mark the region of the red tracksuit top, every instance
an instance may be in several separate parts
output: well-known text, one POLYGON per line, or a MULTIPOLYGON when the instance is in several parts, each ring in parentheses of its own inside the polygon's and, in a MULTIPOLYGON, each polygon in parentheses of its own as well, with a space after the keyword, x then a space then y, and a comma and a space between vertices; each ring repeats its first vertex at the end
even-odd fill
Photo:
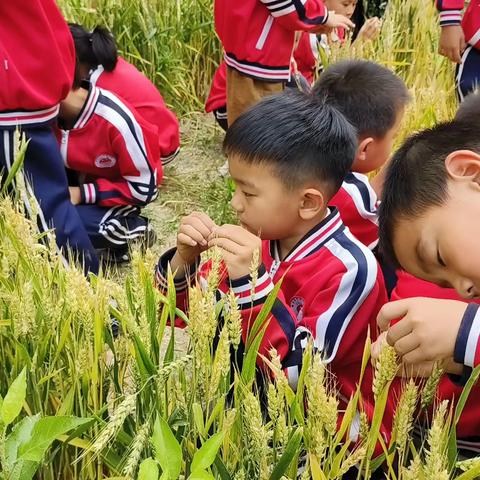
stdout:
POLYGON ((370 249, 374 249, 378 243, 378 210, 379 202, 376 193, 371 186, 367 176, 356 172, 350 172, 346 177, 338 193, 331 199, 330 204, 338 208, 344 223, 350 230, 354 236, 370 249))
POLYGON ((322 0, 286 0, 281 2, 269 0, 215 0, 214 10, 216 31, 223 45, 225 53, 225 60, 228 65, 243 74, 258 79, 273 82, 281 82, 288 81, 290 77, 290 59, 294 45, 295 31, 313 31, 328 20, 328 12, 322 0))
POLYGON ((0 1, 0 127, 45 123, 51 120, 58 114, 58 104, 68 93, 73 82, 75 63, 75 50, 70 32, 54 0, 24 0, 10 1, 0 1))
POLYGON ((471 0, 462 20, 462 11, 466 2, 463 0, 437 0, 436 2, 440 15, 440 26, 458 25, 461 24, 464 31, 466 42, 476 48, 480 48, 480 2, 477 0, 471 0))
MULTIPOLYGON (((431 283, 417 278, 403 271, 397 272, 398 282, 394 290, 392 291, 391 300, 397 300, 414 297, 423 297, 454 300, 461 301, 467 301, 458 295, 454 289, 448 288, 443 288, 431 283)), ((480 419, 478 403, 480 396, 480 384, 477 383, 473 388, 458 423, 457 428, 458 446, 462 448, 473 449, 480 452, 480 419), (478 437, 475 441, 472 437, 478 437)), ((463 387, 453 383, 450 377, 444 376, 440 382, 437 392, 437 399, 442 400, 447 399, 456 404, 462 392, 463 387)), ((478 342, 478 336, 480 324, 480 315, 474 315, 472 324, 473 328, 473 334, 476 330, 477 339, 470 338, 469 350, 465 347, 466 353, 470 350, 470 357, 473 361, 469 366, 473 366, 479 363, 478 358, 475 362, 475 351, 479 349, 478 342)))
MULTIPOLYGON (((304 32, 302 35, 297 47, 293 53, 293 57, 297 64, 298 70, 307 80, 311 84, 314 79, 314 73, 318 59, 318 51, 316 35, 304 32)), ((212 112, 221 108, 226 108, 226 63, 222 62, 217 69, 214 75, 210 91, 205 106, 206 113, 212 112)))
POLYGON ((119 56, 115 69, 111 72, 106 72, 101 65, 91 73, 90 81, 93 85, 110 91, 124 99, 138 111, 145 119, 158 128, 158 136, 161 158, 163 163, 168 163, 178 154, 180 142, 179 137, 179 123, 174 113, 168 109, 160 93, 153 83, 134 66, 119 56))
MULTIPOLYGON (((226 293, 230 286, 237 297, 243 320, 243 342, 246 338, 250 322, 253 322, 275 284, 283 278, 280 292, 271 311, 271 317, 260 347, 259 353, 268 357, 269 348, 274 347, 280 355, 291 385, 296 386, 301 364, 301 355, 309 336, 313 335, 315 346, 321 351, 336 377, 342 400, 348 399, 355 391, 359 377, 362 355, 369 328, 376 333, 376 315, 387 299, 381 272, 371 251, 354 238, 343 224, 337 209, 332 209, 328 216, 308 233, 282 261, 278 256, 278 242, 266 240, 262 242, 262 264, 259 270, 255 289, 252 293, 251 276, 246 276, 231 282, 225 274, 219 286, 220 296, 226 293)), ((187 285, 194 282, 195 275, 200 278, 200 285, 204 283, 211 264, 200 265, 198 272, 192 266, 190 278, 176 279, 177 305, 180 309, 187 309, 187 285)), ((166 252, 160 259, 156 271, 156 282, 163 291, 167 288, 166 274, 168 262, 173 256, 175 249, 166 252)), ((370 416, 374 410, 371 388, 372 370, 368 365, 362 393, 366 411, 370 416)))
POLYGON ((81 182, 81 202, 85 204, 95 204, 107 207, 123 205, 133 205, 144 206, 156 198, 158 185, 162 178, 162 168, 159 156, 157 133, 155 128, 122 99, 110 92, 96 87, 91 87, 85 104, 73 128, 68 130, 55 129, 61 152, 66 166, 79 174, 81 182))

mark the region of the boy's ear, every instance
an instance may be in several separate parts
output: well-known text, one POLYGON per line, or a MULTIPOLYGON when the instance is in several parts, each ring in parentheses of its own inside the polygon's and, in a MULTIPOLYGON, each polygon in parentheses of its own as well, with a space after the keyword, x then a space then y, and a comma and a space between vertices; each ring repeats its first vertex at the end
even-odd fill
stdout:
POLYGON ((299 216, 304 220, 310 220, 316 217, 320 213, 324 211, 327 205, 326 200, 322 192, 314 188, 306 188, 303 192, 299 208, 299 216))
POLYGON ((367 156, 367 150, 374 140, 373 137, 367 137, 360 140, 357 149, 356 156, 356 160, 361 161, 365 161, 367 156))
POLYGON ((448 155, 445 160, 445 164, 448 175, 453 180, 463 180, 474 181, 480 185, 480 155, 470 150, 457 150, 448 155))

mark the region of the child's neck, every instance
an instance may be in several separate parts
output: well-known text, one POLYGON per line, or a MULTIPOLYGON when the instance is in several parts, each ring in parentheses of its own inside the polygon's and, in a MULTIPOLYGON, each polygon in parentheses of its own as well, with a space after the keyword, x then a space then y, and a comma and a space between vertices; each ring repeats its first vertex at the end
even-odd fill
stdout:
POLYGON ((86 89, 82 88, 78 88, 78 89, 70 91, 66 98, 62 101, 59 114, 59 119, 63 128, 67 129, 71 129, 75 124, 86 101, 89 93, 86 89))
POLYGON ((302 222, 298 230, 290 237, 278 240, 279 251, 280 259, 283 261, 285 258, 305 235, 312 229, 326 218, 330 214, 330 210, 326 208, 322 215, 319 215, 313 219, 309 221, 302 222))

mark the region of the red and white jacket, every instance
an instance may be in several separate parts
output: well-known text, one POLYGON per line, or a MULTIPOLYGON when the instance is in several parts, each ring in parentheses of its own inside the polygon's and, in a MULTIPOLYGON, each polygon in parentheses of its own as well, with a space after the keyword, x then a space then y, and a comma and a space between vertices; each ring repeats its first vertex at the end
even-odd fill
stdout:
POLYGON ((378 212, 379 200, 366 175, 354 172, 350 172, 344 180, 340 189, 335 196, 331 199, 330 204, 338 208, 344 223, 358 240, 368 247, 373 250, 378 245, 378 212))
MULTIPOLYGON (((448 288, 442 288, 434 284, 417 278, 404 271, 397 271, 398 284, 392 292, 391 301, 414 297, 422 297, 453 300, 466 301, 458 295, 454 289, 448 288)), ((478 400, 480 396, 480 384, 476 383, 471 392, 456 428, 458 447, 480 452, 480 420, 478 400)), ((480 364, 480 344, 479 340, 480 330, 480 313, 476 304, 472 303, 465 315, 457 344, 456 353, 461 356, 458 361, 472 367, 480 364)), ((456 377, 444 375, 441 380, 437 390, 437 399, 442 400, 448 399, 455 407, 464 386, 453 381, 456 377)))
POLYGON ((145 206, 156 198, 158 185, 162 178, 162 169, 159 153, 156 129, 123 100, 110 92, 96 87, 91 87, 88 97, 72 130, 63 130, 55 128, 65 166, 77 172, 81 180, 81 201, 85 204, 95 204, 103 206, 136 205, 145 206))
POLYGON ((466 1, 462 0, 437 0, 437 7, 440 13, 440 26, 460 25, 461 24, 463 28, 466 42, 476 48, 480 48, 480 2, 477 0, 471 0, 462 18, 462 10, 464 9, 466 1))
MULTIPOLYGON (((314 80, 314 73, 317 66, 319 54, 318 53, 317 36, 314 34, 309 34, 304 32, 301 37, 299 42, 293 53, 293 58, 299 71, 307 80, 311 85, 314 80)), ((205 105, 205 111, 209 113, 222 108, 226 108, 226 64, 225 61, 220 64, 215 73, 213 79, 209 95, 205 105)))
POLYGON ((73 82, 75 63, 75 54, 73 42, 70 32, 54 0, 18 0, 19 1, 0 1, 0 127, 14 127, 18 125, 29 125, 47 123, 57 116, 59 103, 69 92, 73 82))
MULTIPOLYGON (((278 241, 263 240, 262 245, 262 261, 254 291, 250 275, 230 282, 225 271, 219 287, 221 297, 231 288, 235 294, 243 319, 243 341, 245 342, 250 326, 259 312, 275 284, 282 280, 281 289, 271 311, 271 316, 259 352, 266 357, 272 346, 278 351, 292 386, 296 386, 302 360, 302 353, 309 337, 313 336, 315 347, 321 352, 336 378, 341 397, 346 400, 355 392, 359 378, 362 355, 369 328, 376 333, 376 315, 387 299, 382 276, 372 252, 353 237, 343 224, 337 210, 333 208, 325 219, 304 236, 282 261, 279 257, 278 241)), ((211 264, 201 265, 198 271, 192 266, 189 278, 174 280, 177 291, 177 307, 187 310, 187 285, 193 284, 196 276, 204 283, 211 264)), ((176 250, 171 250, 160 258, 156 271, 156 282, 163 291, 167 288, 166 274, 168 263, 176 250)), ((373 413, 373 402, 371 389, 372 371, 369 365, 365 377, 363 397, 367 414, 373 413)))
POLYGON ((324 4, 321 0, 256 0, 215 0, 215 23, 216 31, 223 45, 227 65, 243 74, 254 78, 271 82, 284 82, 290 80, 290 61, 294 45, 295 31, 302 31, 313 32, 328 20, 328 11, 324 4))
POLYGON ((137 112, 158 129, 158 140, 162 162, 166 164, 173 160, 180 150, 179 123, 174 113, 168 109, 160 93, 153 83, 133 65, 119 56, 115 69, 111 72, 106 72, 100 64, 90 75, 91 84, 112 92, 124 99, 135 108, 137 112))

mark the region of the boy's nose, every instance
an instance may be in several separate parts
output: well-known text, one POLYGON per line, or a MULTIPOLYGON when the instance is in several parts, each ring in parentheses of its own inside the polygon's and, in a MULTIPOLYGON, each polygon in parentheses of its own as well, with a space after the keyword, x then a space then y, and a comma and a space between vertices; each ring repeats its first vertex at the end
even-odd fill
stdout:
POLYGON ((243 210, 242 204, 238 197, 238 196, 235 192, 234 194, 230 202, 230 203, 232 207, 237 213, 241 213, 243 210))
POLYGON ((475 289, 473 283, 469 280, 464 278, 460 278, 455 285, 455 289, 456 289, 460 296, 466 299, 470 299, 474 297, 475 295, 475 289))

